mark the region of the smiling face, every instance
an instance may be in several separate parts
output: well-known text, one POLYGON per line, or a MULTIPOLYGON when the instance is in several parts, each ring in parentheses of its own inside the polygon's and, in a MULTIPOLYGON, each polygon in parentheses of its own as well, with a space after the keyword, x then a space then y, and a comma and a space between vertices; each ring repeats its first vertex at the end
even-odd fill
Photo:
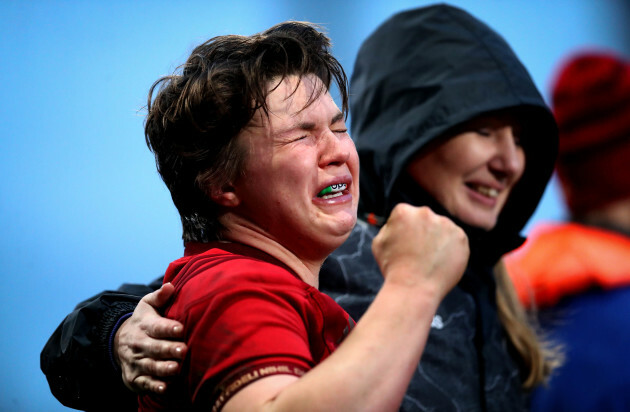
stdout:
POLYGON ((520 128, 516 117, 506 112, 501 112, 478 117, 462 126, 459 133, 441 143, 436 147, 418 155, 407 167, 407 171, 413 179, 442 205, 452 215, 467 224, 487 230, 494 228, 498 218, 514 186, 522 176, 525 166, 525 153, 520 144, 520 128))
POLYGON ((279 243, 301 259, 318 259, 326 256, 346 239, 355 224, 358 199, 358 156, 353 142, 348 134, 343 115, 319 79, 314 76, 302 77, 288 76, 267 97, 269 116, 260 111, 238 137, 239 143, 247 152, 245 174, 233 185, 238 204, 233 211, 246 221, 250 228, 279 243), (313 93, 319 92, 323 86, 323 91, 310 105, 306 106, 313 93))

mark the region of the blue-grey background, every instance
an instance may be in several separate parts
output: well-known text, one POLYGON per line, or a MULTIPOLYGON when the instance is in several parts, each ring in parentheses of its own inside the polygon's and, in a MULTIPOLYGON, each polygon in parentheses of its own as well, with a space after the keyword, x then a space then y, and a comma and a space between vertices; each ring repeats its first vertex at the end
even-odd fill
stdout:
MULTIPOLYGON (((187 1, 86 1, 0 0, 0 265, 2 276, 0 291, 0 411, 66 411, 53 397, 39 368, 39 354, 49 335, 77 302, 105 288, 115 288, 123 282, 147 282, 162 273, 168 263, 182 254, 178 214, 155 170, 153 158, 145 146, 142 127, 146 94, 153 81, 182 63, 194 46, 212 36, 231 33, 252 34, 288 18, 323 23, 334 42, 334 52, 350 75, 360 42, 381 22, 394 12, 430 2, 397 0, 379 1, 187 1)), ((596 46, 628 53, 630 37, 625 27, 630 19, 630 3, 626 0, 456 0, 452 3, 468 10, 502 33, 524 62, 546 98, 557 63, 573 50, 596 46)), ((532 222, 563 218, 564 212, 555 181, 550 187, 532 222)))

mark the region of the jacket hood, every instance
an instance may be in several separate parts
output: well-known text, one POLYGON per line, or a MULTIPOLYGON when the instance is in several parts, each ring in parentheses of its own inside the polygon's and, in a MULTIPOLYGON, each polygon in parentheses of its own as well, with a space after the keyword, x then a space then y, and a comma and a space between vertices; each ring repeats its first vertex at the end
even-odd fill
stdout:
MULTIPOLYGON (((374 31, 360 47, 351 81, 351 129, 361 161, 361 193, 360 212, 387 217, 396 204, 403 201, 417 205, 429 205, 438 213, 449 215, 429 196, 421 191, 404 170, 409 161, 430 142, 445 135, 456 126, 484 113, 506 109, 518 109, 519 118, 526 127, 526 134, 521 138, 526 157, 526 165, 522 178, 514 188, 493 230, 483 233, 483 238, 495 244, 505 244, 503 253, 517 246, 505 240, 516 237, 532 215, 552 174, 557 151, 557 126, 552 115, 526 69, 503 38, 485 24, 463 10, 447 5, 438 5, 414 9, 395 14, 374 31)), ((483 231, 465 227, 469 235, 483 231)))

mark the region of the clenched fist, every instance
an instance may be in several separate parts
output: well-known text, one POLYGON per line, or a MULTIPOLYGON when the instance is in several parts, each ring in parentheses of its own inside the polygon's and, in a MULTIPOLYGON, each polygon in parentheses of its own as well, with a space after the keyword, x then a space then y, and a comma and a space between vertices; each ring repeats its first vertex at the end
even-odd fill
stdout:
POLYGON ((469 254, 468 239, 463 230, 447 218, 436 214, 427 207, 416 207, 406 204, 398 204, 393 210, 389 218, 373 241, 372 250, 383 275, 388 282, 397 283, 410 288, 418 287, 436 294, 437 298, 441 300, 461 278, 468 262, 469 254))

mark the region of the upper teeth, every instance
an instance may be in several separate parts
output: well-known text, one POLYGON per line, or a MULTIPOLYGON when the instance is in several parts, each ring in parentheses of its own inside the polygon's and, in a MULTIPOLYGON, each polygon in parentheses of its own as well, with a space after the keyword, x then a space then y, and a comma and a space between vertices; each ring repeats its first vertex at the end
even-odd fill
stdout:
POLYGON ((337 184, 334 184, 323 189, 318 195, 319 196, 325 199, 333 198, 334 197, 341 196, 343 191, 347 189, 347 184, 341 183, 337 184))
POLYGON ((499 194, 499 191, 496 189, 484 186, 478 186, 474 189, 478 192, 484 195, 492 198, 496 198, 499 194))
POLYGON ((343 183, 339 183, 341 184, 334 184, 329 187, 332 189, 332 192, 339 192, 345 190, 347 187, 347 185, 343 183))

